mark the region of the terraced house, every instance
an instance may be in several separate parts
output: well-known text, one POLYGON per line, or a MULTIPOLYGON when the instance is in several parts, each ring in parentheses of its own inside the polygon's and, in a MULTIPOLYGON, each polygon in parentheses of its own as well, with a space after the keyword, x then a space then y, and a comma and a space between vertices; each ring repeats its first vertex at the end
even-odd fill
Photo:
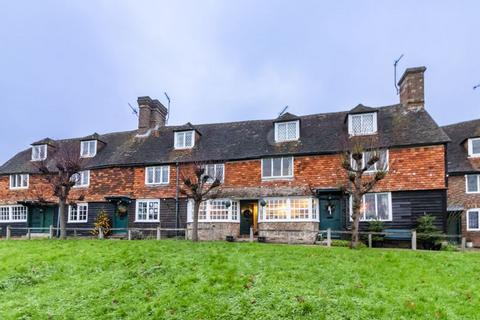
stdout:
POLYGON ((319 229, 345 230, 349 228, 349 195, 344 192, 348 176, 341 165, 344 152, 353 139, 370 139, 381 151, 381 160, 368 171, 388 169, 388 174, 364 200, 364 215, 362 224, 374 219, 383 220, 389 229, 413 229, 418 216, 425 213, 436 215, 439 228, 446 229, 446 146, 449 138, 430 116, 424 106, 424 67, 407 69, 400 81, 400 104, 380 107, 355 106, 350 111, 299 116, 287 113, 275 119, 226 123, 172 126, 165 125, 167 110, 159 101, 144 97, 139 98, 139 124, 136 130, 64 140, 42 139, 13 157, 0 168, 0 226, 12 225, 42 227, 57 223, 57 204, 45 179, 36 169, 35 162, 43 159, 47 162, 62 145, 75 143, 79 148, 79 157, 85 158, 86 164, 70 199, 76 199, 66 214, 69 225, 90 226, 101 209, 110 215, 114 227, 190 227, 192 202, 179 193, 182 170, 197 162, 205 163, 207 171, 221 179, 218 198, 203 202, 200 212, 200 239, 223 239, 227 236, 239 237, 250 233, 250 229, 270 241, 312 242, 319 229))

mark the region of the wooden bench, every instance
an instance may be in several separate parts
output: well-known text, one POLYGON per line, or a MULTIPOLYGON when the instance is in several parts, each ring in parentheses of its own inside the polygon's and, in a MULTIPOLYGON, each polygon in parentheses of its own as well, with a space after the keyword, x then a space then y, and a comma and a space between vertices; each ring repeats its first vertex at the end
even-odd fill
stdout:
POLYGON ((394 240, 411 240, 412 233, 411 230, 407 229, 384 229, 385 235, 385 239, 394 240))

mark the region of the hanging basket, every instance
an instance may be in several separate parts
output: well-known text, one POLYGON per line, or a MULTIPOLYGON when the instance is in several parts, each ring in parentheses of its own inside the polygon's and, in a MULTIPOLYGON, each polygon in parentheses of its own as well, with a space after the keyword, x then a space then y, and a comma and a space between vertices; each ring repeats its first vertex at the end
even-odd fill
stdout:
POLYGON ((128 210, 128 207, 127 206, 123 204, 119 204, 117 207, 117 212, 118 216, 122 217, 126 215, 128 210))

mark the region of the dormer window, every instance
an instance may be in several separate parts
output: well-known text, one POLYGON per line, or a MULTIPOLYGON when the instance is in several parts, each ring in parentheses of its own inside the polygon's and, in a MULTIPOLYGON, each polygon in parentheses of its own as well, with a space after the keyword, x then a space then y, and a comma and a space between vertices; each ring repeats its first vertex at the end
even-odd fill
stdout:
POLYGON ((299 138, 299 122, 298 120, 296 121, 283 122, 275 123, 275 141, 278 142, 291 141, 298 140, 299 138))
POLYGON ((469 157, 480 157, 480 138, 472 138, 468 140, 468 153, 469 157))
POLYGON ((363 135, 375 134, 377 131, 377 113, 363 113, 361 114, 353 114, 349 115, 348 120, 348 126, 349 134, 354 136, 363 135))
POLYGON ((45 144, 41 145, 36 145, 32 146, 32 161, 41 161, 46 159, 47 157, 47 145, 45 144))
POLYGON ((81 143, 80 154, 82 158, 94 157, 96 155, 97 149, 97 140, 89 140, 87 141, 81 141, 81 143))
POLYGON ((175 132, 174 139, 175 150, 176 149, 185 149, 192 148, 194 145, 194 132, 192 129, 191 131, 187 131, 175 132))

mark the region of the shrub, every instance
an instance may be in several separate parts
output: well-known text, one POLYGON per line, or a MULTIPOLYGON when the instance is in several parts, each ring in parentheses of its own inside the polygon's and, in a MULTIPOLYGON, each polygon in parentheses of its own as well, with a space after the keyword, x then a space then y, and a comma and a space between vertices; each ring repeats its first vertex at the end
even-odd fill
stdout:
POLYGON ((110 219, 106 211, 102 210, 101 210, 99 214, 97 216, 95 220, 94 227, 94 231, 93 229, 92 233, 94 236, 98 236, 100 227, 104 230, 103 231, 104 237, 107 237, 111 235, 111 224, 110 219))
POLYGON ((441 250, 444 251, 459 251, 458 246, 452 243, 448 242, 443 242, 441 245, 441 250))
POLYGON ((434 224, 436 218, 430 215, 426 214, 417 219, 417 226, 416 230, 419 235, 417 237, 418 241, 422 244, 423 249, 432 250, 439 250, 441 247, 440 239, 441 233, 438 229, 434 224))
MULTIPOLYGON (((369 224, 368 231, 376 233, 380 233, 383 232, 384 228, 384 222, 382 221, 376 220, 372 220, 374 221, 370 221, 369 224)), ((384 235, 372 235, 372 241, 375 242, 379 243, 377 242, 383 243, 384 239, 384 235)))
POLYGON ((350 243, 350 241, 346 240, 332 240, 332 241, 331 245, 337 247, 349 247, 350 243))
POLYGON ((146 237, 142 231, 136 229, 132 229, 130 235, 131 233, 131 240, 141 240, 146 238, 146 237))

